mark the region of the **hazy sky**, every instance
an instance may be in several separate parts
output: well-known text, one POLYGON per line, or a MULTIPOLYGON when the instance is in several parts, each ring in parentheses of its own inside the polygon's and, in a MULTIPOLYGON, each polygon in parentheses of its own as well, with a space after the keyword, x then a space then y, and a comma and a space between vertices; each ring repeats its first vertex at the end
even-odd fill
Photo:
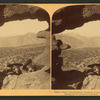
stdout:
MULTIPOLYGON (((73 33, 78 34, 82 36, 92 37, 99 36, 100 36, 100 21, 93 21, 86 23, 82 26, 74 29, 72 30, 66 30, 61 33, 67 33, 70 34, 68 33, 73 33)), ((67 34, 66 34, 66 35, 67 35, 67 34)))
POLYGON ((2 26, 0 28, 0 36, 12 36, 23 35, 29 32, 37 33, 38 32, 44 30, 48 28, 48 23, 45 21, 39 21, 36 19, 34 20, 28 19, 20 21, 13 21, 7 22, 2 26))

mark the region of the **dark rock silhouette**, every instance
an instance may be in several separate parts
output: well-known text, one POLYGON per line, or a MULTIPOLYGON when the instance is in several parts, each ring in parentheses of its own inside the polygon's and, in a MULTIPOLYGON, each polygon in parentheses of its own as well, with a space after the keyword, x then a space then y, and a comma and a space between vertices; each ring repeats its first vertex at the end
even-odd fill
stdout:
POLYGON ((95 66, 96 66, 100 67, 100 64, 90 64, 92 65, 88 65, 88 67, 93 68, 95 66))
POLYGON ((14 63, 12 64, 8 64, 7 67, 19 66, 18 67, 23 66, 23 64, 19 63, 14 63))
POLYGON ((62 32, 63 31, 67 29, 73 29, 79 27, 80 27, 85 23, 91 21, 100 20, 100 5, 74 5, 76 6, 72 6, 64 7, 62 8, 57 10, 53 15, 52 20, 53 20, 52 23, 52 29, 53 27, 52 32, 53 34, 62 32))
POLYGON ((61 68, 63 64, 63 58, 58 56, 61 54, 62 49, 69 49, 71 46, 69 45, 65 45, 63 48, 62 44, 63 46, 63 42, 60 40, 56 40, 55 36, 53 34, 52 41, 52 77, 56 80, 52 81, 52 88, 55 89, 64 89, 68 88, 69 90, 69 88, 73 89, 74 88, 67 86, 66 88, 66 84, 65 80, 68 80, 68 77, 66 76, 70 76, 72 75, 68 75, 68 72, 64 73, 66 72, 63 72, 61 68), (62 48, 60 47, 62 46, 62 48))
MULTIPOLYGON (((63 42, 60 40, 56 40, 55 36, 53 34, 53 45, 52 50, 53 48, 52 53, 52 78, 53 76, 54 80, 52 80, 52 89, 77 89, 75 88, 80 89, 82 86, 82 84, 85 77, 86 77, 84 73, 81 72, 76 70, 66 71, 62 71, 61 67, 63 66, 63 58, 58 56, 61 54, 62 48, 61 50, 61 45, 63 45, 63 42), (72 87, 74 86, 67 86, 71 84, 75 84, 77 86, 72 87)), ((66 48, 64 49, 67 49, 72 48, 70 47, 72 46, 68 45, 64 47, 66 48)))
POLYGON ((2 71, 4 72, 0 72, 0 90, 1 88, 2 87, 4 78, 7 76, 6 73, 6 71, 2 71))
POLYGON ((0 17, 4 16, 4 21, 3 19, 4 22, 16 20, 32 19, 38 19, 40 21, 44 21, 45 20, 49 23, 50 22, 49 15, 45 10, 39 7, 30 5, 21 5, 16 4, 12 5, 0 5, 2 9, 0 9, 3 13, 4 14, 0 14, 1 16, 0 17))
POLYGON ((86 70, 83 72, 86 73, 88 75, 100 75, 100 64, 90 64, 92 65, 88 65, 86 70))
POLYGON ((83 84, 83 80, 85 79, 86 75, 83 73, 79 71, 75 70, 70 70, 72 71, 60 71, 59 76, 56 76, 54 84, 52 84, 52 88, 55 89, 81 89, 81 88, 83 84))
MULTIPOLYGON (((89 74, 91 72, 96 75, 98 74, 99 76, 99 66, 97 65, 92 65, 92 67, 88 70, 83 71, 85 72, 81 72, 76 70, 66 71, 62 71, 61 67, 63 66, 63 58, 61 57, 60 56, 63 46, 61 49, 60 46, 61 45, 63 44, 61 40, 57 40, 59 41, 59 45, 57 45, 57 41, 54 35, 55 34, 57 34, 67 29, 67 30, 70 29, 74 29, 78 27, 81 27, 85 23, 90 21, 99 20, 100 20, 100 5, 76 5, 74 6, 70 6, 64 7, 58 10, 53 14, 52 21, 52 35, 53 33, 52 38, 52 76, 54 80, 52 80, 52 88, 55 89, 81 89, 84 80, 89 74), (94 67, 95 66, 97 67, 94 67), (73 86, 74 85, 76 86, 73 86)), ((66 48, 64 47, 64 49, 68 49, 66 48)), ((70 45, 69 48, 71 47, 70 45)), ((86 82, 85 80, 85 82, 84 85, 86 82)), ((90 88, 92 88, 91 86, 90 88)))
POLYGON ((31 69, 32 66, 32 60, 30 59, 24 64, 23 69, 27 71, 30 69, 27 67, 29 64, 31 69))

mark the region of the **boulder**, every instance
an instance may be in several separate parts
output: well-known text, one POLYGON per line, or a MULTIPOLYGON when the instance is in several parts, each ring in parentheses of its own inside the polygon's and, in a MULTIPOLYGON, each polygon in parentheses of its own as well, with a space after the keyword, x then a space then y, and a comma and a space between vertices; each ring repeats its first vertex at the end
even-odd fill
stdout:
POLYGON ((99 90, 100 88, 100 76, 98 75, 90 75, 84 79, 83 84, 81 89, 84 90, 84 89, 87 90, 99 90))
POLYGON ((44 71, 45 70, 40 70, 38 71, 29 73, 25 73, 18 76, 19 75, 10 75, 4 78, 6 79, 3 80, 3 84, 1 89, 4 89, 2 90, 7 89, 49 89, 50 87, 50 74, 44 71))

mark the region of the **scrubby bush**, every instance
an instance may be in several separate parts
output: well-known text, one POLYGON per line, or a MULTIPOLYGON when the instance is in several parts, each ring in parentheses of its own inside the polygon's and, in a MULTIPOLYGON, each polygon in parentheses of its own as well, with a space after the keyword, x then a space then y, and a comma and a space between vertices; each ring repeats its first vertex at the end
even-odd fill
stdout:
POLYGON ((7 64, 16 63, 20 63, 24 64, 27 60, 31 58, 32 59, 33 59, 38 55, 42 53, 45 47, 43 46, 36 46, 38 47, 32 46, 24 46, 22 47, 16 47, 10 48, 12 47, 8 48, 10 47, 4 48, 0 48, 0 69, 5 69, 3 68, 7 67, 7 64))
POLYGON ((83 71, 88 65, 92 64, 96 64, 96 63, 100 64, 100 48, 82 48, 78 49, 73 49, 67 50, 63 50, 61 55, 59 56, 63 57, 63 67, 66 67, 64 69, 66 70, 70 68, 68 67, 72 68, 73 67, 77 68, 81 71, 83 71))

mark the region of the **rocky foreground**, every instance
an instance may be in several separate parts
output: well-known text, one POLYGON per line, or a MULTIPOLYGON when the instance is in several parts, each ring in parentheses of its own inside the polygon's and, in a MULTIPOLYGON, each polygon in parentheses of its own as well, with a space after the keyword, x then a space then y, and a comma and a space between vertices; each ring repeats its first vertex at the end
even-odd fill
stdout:
POLYGON ((86 77, 84 81, 83 80, 83 85, 81 89, 84 90, 99 90, 100 88, 100 76, 93 75, 89 75, 91 76, 86 77))
POLYGON ((50 87, 50 74, 46 72, 42 71, 44 70, 40 70, 35 72, 26 73, 19 75, 9 75, 6 77, 5 78, 3 81, 3 85, 2 85, 1 89, 49 89, 50 87))

